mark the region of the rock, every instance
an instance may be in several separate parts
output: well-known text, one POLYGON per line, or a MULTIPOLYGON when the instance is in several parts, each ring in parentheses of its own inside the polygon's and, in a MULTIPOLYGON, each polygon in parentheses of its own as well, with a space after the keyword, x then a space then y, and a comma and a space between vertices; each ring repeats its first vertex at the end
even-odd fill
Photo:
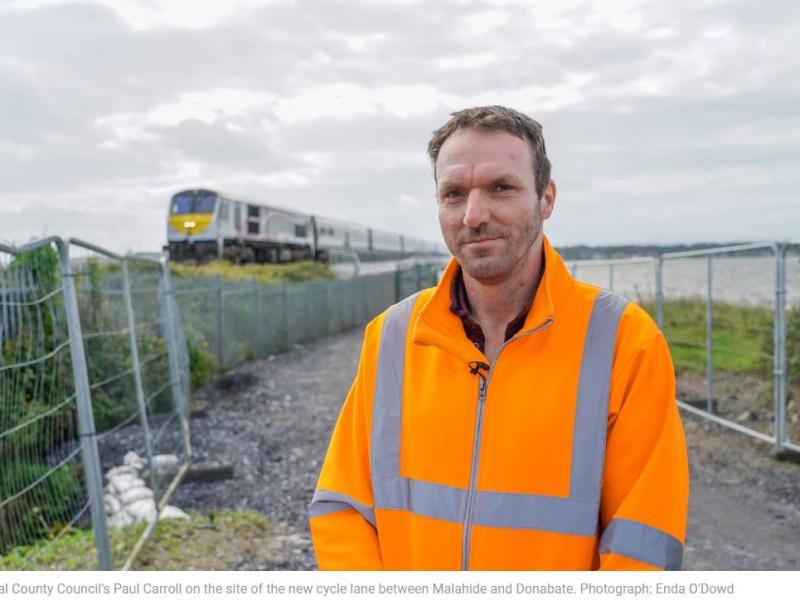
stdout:
POLYGON ((133 467, 129 465, 123 465, 114 467, 108 470, 105 475, 106 479, 110 481, 114 477, 122 475, 138 476, 138 471, 133 467))
POLYGON ((139 500, 125 507, 125 512, 133 518, 135 522, 145 520, 149 522, 154 521, 157 517, 157 511, 155 502, 152 498, 139 500))
POLYGON ((136 476, 126 475, 119 475, 111 479, 109 483, 112 493, 119 496, 125 491, 132 488, 145 486, 145 482, 136 476))
POLYGON ((170 454, 153 455, 153 465, 156 471, 160 474, 167 472, 173 472, 178 470, 180 466, 180 460, 177 456, 170 454))
POLYGON ((113 495, 109 494, 104 494, 104 509, 106 514, 110 516, 114 515, 122 509, 122 505, 120 501, 113 495))
POLYGON ((748 410, 742 412, 737 418, 736 416, 736 421, 740 423, 748 421, 753 421, 757 419, 757 416, 752 412, 748 410))
POLYGON ((147 462, 142 458, 135 452, 130 451, 124 455, 123 461, 124 465, 131 466, 138 470, 142 470, 147 462))
POLYGON ((159 519, 179 519, 188 520, 190 519, 189 515, 180 509, 174 506, 168 505, 161 510, 159 515, 159 519))
POLYGON ((125 511, 121 511, 117 513, 112 515, 107 521, 108 525, 114 527, 123 527, 135 523, 135 519, 125 511))
POLYGON ((140 486, 127 489, 119 495, 119 502, 126 507, 140 500, 147 499, 153 499, 154 497, 153 491, 144 486, 140 486))

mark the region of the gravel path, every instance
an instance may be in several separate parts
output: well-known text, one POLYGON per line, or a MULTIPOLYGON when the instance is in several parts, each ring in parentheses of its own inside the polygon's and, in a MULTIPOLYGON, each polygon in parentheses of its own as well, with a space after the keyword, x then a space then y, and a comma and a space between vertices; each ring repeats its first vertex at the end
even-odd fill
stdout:
MULTIPOLYGON (((335 419, 355 372, 362 336, 359 329, 272 358, 244 365, 195 394, 209 404, 208 417, 195 419, 192 424, 195 461, 220 460, 235 464, 235 479, 212 483, 186 483, 178 489, 170 504, 207 513, 217 508, 249 508, 261 511, 281 526, 282 559, 264 564, 243 560, 239 568, 304 570, 317 568, 308 532, 306 506, 310 500, 335 419)), ((684 415, 690 458, 692 491, 684 569, 800 569, 800 466, 771 459, 769 446, 689 415, 684 415)))
POLYGON ((208 403, 208 416, 192 421, 192 441, 195 461, 217 460, 234 463, 235 479, 211 483, 184 483, 169 502, 184 509, 194 509, 205 514, 217 508, 248 508, 261 511, 284 529, 285 559, 267 564, 243 564, 244 568, 303 570, 315 569, 316 565, 307 524, 307 506, 311 499, 335 420, 355 374, 363 330, 357 329, 345 334, 326 339, 308 347, 297 346, 289 352, 242 366, 202 389, 194 396, 208 403))

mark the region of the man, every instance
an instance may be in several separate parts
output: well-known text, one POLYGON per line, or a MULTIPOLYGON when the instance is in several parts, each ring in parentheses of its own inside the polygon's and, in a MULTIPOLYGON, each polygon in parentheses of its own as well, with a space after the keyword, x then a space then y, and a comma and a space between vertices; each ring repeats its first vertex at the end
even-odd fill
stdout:
POLYGON ((495 106, 461 110, 433 135, 428 148, 434 169, 441 230, 453 257, 439 284, 397 304, 368 324, 357 375, 338 419, 311 507, 311 532, 321 569, 680 569, 688 500, 688 470, 683 432, 675 401, 674 373, 667 344, 657 327, 641 308, 614 294, 574 280, 542 232, 543 221, 552 216, 556 195, 539 123, 514 110, 495 106))

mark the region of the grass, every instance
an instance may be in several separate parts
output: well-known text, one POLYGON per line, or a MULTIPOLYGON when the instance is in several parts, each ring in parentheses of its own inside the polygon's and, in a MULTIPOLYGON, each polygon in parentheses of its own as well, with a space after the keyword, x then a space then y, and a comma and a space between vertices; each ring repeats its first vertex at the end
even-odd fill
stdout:
MULTIPOLYGON (((133 570, 231 570, 243 559, 263 566, 273 559, 274 545, 272 541, 274 526, 260 513, 250 510, 224 510, 205 516, 193 513, 190 520, 170 519, 158 523, 151 537, 145 544, 133 566, 133 570)), ((92 530, 73 530, 54 540, 43 540, 29 546, 20 546, 0 558, 0 570, 94 570, 98 568, 92 530)), ((121 568, 145 528, 143 523, 119 529, 110 528, 110 539, 114 568, 121 568)))
POLYGON ((250 280, 254 278, 258 281, 265 283, 314 281, 330 280, 336 278, 327 263, 312 261, 306 261, 282 264, 251 264, 237 265, 225 260, 216 260, 200 265, 194 265, 183 263, 170 262, 171 273, 176 277, 209 276, 220 276, 224 279, 233 280, 250 280))
MULTIPOLYGON (((712 317, 713 364, 715 370, 744 374, 765 373, 771 366, 773 347, 773 312, 770 308, 714 303, 712 317)), ((664 303, 664 332, 669 343, 676 369, 706 372, 706 306, 703 300, 682 300, 664 303)), ((650 314, 654 314, 653 304, 642 305, 650 314)))

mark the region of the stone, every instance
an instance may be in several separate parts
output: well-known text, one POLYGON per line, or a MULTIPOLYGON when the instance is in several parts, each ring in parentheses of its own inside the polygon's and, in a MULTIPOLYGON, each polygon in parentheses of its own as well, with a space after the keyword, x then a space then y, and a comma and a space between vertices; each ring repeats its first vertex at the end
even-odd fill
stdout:
POLYGON ((109 484, 111 487, 114 494, 119 495, 130 488, 146 486, 145 485, 144 481, 135 476, 125 475, 121 475, 115 477, 110 480, 109 484))
POLYGON ((117 466, 110 469, 106 472, 105 476, 108 481, 115 477, 121 475, 125 475, 138 476, 138 471, 133 467, 129 465, 124 465, 120 466, 117 466))
POLYGON ((135 452, 130 451, 124 455, 123 461, 124 465, 131 466, 138 470, 142 470, 147 462, 135 452))
POLYGON ((153 499, 154 495, 151 489, 144 486, 140 486, 127 489, 119 495, 119 501, 124 507, 144 499, 153 499))
POLYGON ((133 518, 135 523, 137 522, 145 520, 149 522, 156 520, 157 516, 157 511, 155 502, 152 498, 139 500, 125 507, 125 512, 133 518))
POLYGON ((177 519, 190 520, 190 516, 186 513, 180 509, 174 506, 167 505, 161 511, 159 515, 159 519, 177 519))

